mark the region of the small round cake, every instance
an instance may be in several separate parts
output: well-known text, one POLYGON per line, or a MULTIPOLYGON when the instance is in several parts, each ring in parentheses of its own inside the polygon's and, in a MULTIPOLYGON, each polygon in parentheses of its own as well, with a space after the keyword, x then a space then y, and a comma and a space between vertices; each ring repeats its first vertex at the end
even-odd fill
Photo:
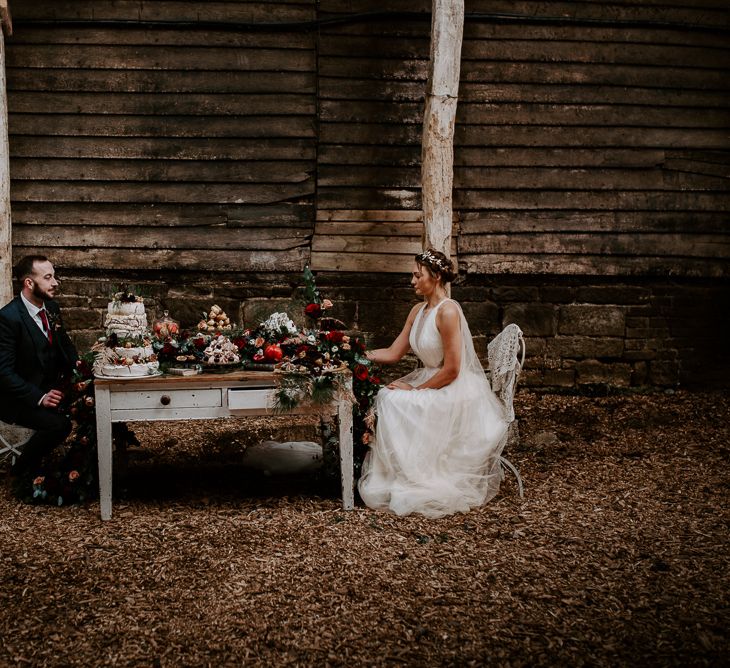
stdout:
POLYGON ((133 378, 159 374, 159 362, 155 361, 153 362, 122 364, 111 364, 95 365, 94 370, 97 376, 128 378, 133 378))

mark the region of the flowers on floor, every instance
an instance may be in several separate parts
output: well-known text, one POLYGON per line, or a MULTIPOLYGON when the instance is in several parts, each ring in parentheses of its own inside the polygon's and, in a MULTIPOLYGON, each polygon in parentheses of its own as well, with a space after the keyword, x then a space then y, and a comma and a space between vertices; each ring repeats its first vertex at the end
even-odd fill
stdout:
POLYGON ((62 451, 47 465, 42 473, 32 472, 32 481, 22 481, 21 498, 34 503, 46 503, 60 506, 66 504, 80 502, 96 496, 98 488, 95 409, 93 385, 93 367, 95 354, 91 352, 82 356, 65 391, 69 399, 67 406, 67 413, 74 423, 74 428, 62 451))

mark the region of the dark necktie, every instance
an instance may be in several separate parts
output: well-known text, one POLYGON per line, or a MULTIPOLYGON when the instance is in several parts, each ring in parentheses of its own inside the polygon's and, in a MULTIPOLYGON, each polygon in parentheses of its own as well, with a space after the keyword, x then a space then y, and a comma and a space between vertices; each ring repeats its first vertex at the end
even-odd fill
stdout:
POLYGON ((43 327, 44 332, 48 340, 49 344, 52 344, 52 333, 50 329, 46 311, 44 308, 39 311, 39 316, 41 320, 43 327))

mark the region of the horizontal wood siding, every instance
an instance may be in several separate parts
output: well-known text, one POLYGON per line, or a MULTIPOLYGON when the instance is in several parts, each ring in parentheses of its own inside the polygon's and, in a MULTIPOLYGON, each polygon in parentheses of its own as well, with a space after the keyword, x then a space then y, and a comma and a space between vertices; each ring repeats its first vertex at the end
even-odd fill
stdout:
MULTIPOLYGON (((313 246, 313 268, 337 271, 374 271, 406 273, 411 270, 413 255, 421 250, 423 231, 420 192, 420 150, 423 101, 429 54, 430 24, 426 21, 396 19, 392 22, 365 22, 321 30, 319 44, 319 88, 318 209, 313 246)), ((335 16, 342 11, 342 4, 326 1, 319 4, 323 16, 335 16)), ((348 5, 347 11, 377 11, 376 3, 354 9, 348 5)), ((393 3, 387 2, 379 9, 399 9, 393 3)))
MULTIPOLYGON (((455 209, 460 221, 458 249, 461 266, 471 273, 634 274, 717 276, 730 274, 728 224, 730 189, 729 39, 730 7, 722 1, 502 2, 481 0, 467 4, 455 146, 455 209), (524 24, 493 22, 474 15, 500 12, 545 17, 562 17, 603 23, 524 24)), ((320 42, 320 145, 318 159, 319 214, 315 236, 334 233, 323 222, 323 209, 419 209, 421 121, 428 66, 429 22, 412 19, 343 26, 323 31, 320 42)), ((429 2, 360 0, 347 5, 347 12, 389 9, 428 12, 429 2)), ((319 3, 322 13, 341 11, 341 4, 328 0, 319 3)), ((387 253, 381 242, 373 241, 376 254, 387 253)), ((327 268, 348 264, 340 258, 327 268)), ((342 247, 359 254, 359 245, 342 247)))
POLYGON ((15 33, 8 41, 7 61, 14 255, 43 249, 66 269, 139 270, 162 268, 212 272, 300 271, 309 258, 314 217, 316 134, 316 45, 314 35, 298 31, 247 31, 167 25, 165 29, 117 28, 99 23, 106 20, 184 22, 301 22, 315 19, 314 0, 280 3, 222 2, 127 2, 100 0, 94 1, 14 3, 15 33), (26 20, 84 20, 71 26, 34 24, 26 20))
MULTIPOLYGON (((408 273, 412 270, 414 255, 422 251, 423 217, 420 210, 355 210, 319 209, 312 248, 312 268, 333 271, 408 273)), ((451 254, 457 262, 458 220, 454 219, 451 254)))
MULTIPOLYGON (((16 30, 6 41, 14 255, 44 249, 68 269, 179 268, 194 271, 299 271, 310 259, 314 268, 337 271, 406 271, 421 242, 420 149, 430 35, 430 0, 294 0, 275 2, 154 0, 41 0, 10 3, 16 30)), ((477 273, 729 276, 728 211, 730 207, 729 10, 727 0, 474 0, 467 3, 455 145, 455 253, 464 272, 477 273), (494 20, 494 14, 523 15, 525 20, 494 20)))

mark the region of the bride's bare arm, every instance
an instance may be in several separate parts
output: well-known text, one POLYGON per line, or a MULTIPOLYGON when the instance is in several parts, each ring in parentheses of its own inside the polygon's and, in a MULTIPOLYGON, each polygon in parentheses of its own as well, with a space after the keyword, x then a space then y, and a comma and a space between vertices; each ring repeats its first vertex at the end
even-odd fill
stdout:
POLYGON ((416 315, 422 304, 417 304, 411 311, 402 330, 398 336, 388 348, 384 348, 368 351, 366 353, 366 357, 370 360, 378 364, 392 364, 398 362, 410 350, 409 337, 411 329, 416 315))
POLYGON ((438 389, 448 385, 456 379, 459 373, 461 362, 462 339, 461 334, 461 321, 458 307, 452 302, 447 302, 441 307, 436 315, 436 324, 441 336, 444 354, 444 360, 443 367, 427 381, 414 389, 438 389))

